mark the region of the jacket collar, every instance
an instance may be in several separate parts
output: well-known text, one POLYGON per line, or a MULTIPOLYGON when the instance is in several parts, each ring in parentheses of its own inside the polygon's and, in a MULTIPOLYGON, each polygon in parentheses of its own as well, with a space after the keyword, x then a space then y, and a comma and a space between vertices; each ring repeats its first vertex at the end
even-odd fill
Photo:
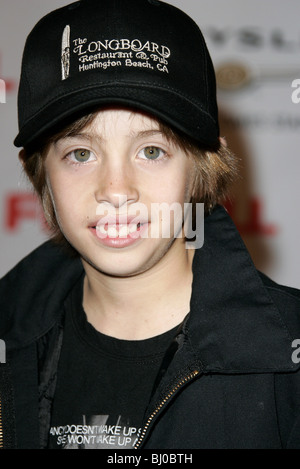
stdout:
POLYGON ((279 311, 272 300, 257 271, 233 223, 224 208, 218 206, 212 214, 205 219, 204 246, 195 252, 193 264, 194 276, 191 303, 191 312, 185 327, 185 331, 195 354, 202 363, 205 371, 224 372, 232 373, 239 372, 265 372, 294 370, 296 366, 292 360, 292 339, 289 335, 279 311))

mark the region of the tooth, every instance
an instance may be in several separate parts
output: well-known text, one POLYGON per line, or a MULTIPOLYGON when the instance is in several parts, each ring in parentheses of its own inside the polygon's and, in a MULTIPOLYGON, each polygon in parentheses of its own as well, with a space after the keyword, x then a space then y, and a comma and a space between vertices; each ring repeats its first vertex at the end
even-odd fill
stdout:
POLYGON ((116 238, 118 236, 118 232, 116 228, 116 227, 111 225, 111 226, 108 227, 107 233, 109 237, 116 238))
POLYGON ((104 225, 98 225, 100 226, 96 226, 96 230, 100 232, 102 234, 103 234, 107 235, 107 231, 105 229, 104 225))
POLYGON ((133 232, 137 231, 137 224, 131 224, 129 227, 129 233, 133 233, 133 232))
POLYGON ((121 225, 123 226, 119 227, 119 237, 127 237, 129 233, 128 226, 126 225, 121 225))

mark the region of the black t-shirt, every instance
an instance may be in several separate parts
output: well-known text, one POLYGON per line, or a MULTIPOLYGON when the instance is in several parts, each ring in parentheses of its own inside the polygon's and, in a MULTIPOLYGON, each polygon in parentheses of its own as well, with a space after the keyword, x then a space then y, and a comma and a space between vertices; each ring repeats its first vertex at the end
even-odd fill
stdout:
POLYGON ((54 398, 49 441, 49 448, 65 449, 70 448, 90 449, 107 448, 131 449, 139 435, 145 410, 149 401, 155 380, 165 353, 176 332, 177 328, 156 337, 139 341, 120 340, 99 333, 87 320, 82 304, 83 279, 80 280, 69 296, 65 304, 65 320, 64 337, 58 371, 56 391, 54 398))

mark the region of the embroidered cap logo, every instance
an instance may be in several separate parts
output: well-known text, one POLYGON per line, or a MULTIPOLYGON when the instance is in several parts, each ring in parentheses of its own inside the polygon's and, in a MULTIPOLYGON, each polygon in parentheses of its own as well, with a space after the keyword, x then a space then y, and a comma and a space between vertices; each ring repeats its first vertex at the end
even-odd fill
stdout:
POLYGON ((69 78, 70 68, 71 54, 76 55, 78 62, 78 71, 81 72, 94 69, 100 69, 105 70, 109 68, 119 67, 147 69, 168 74, 169 70, 168 68, 171 51, 168 47, 149 40, 145 42, 138 39, 105 39, 88 41, 87 37, 80 37, 76 38, 71 41, 70 35, 71 31, 70 25, 66 25, 63 31, 62 37, 61 54, 62 80, 69 78))
POLYGON ((67 79, 69 75, 70 65, 70 27, 68 24, 63 31, 62 40, 61 60, 62 70, 62 80, 63 80, 67 79))

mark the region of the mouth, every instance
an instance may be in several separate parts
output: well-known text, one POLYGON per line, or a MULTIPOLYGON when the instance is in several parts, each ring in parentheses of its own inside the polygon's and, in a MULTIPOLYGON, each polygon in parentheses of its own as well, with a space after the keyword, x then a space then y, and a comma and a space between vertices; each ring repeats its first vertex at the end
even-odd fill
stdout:
POLYGON ((97 236, 103 239, 107 237, 116 239, 117 238, 125 238, 125 239, 129 237, 133 238, 138 237, 141 230, 141 227, 145 225, 144 223, 137 222, 139 223, 117 223, 111 224, 107 223, 103 224, 99 223, 94 227, 93 227, 96 231, 97 236))
POLYGON ((92 222, 90 223, 89 228, 91 232, 104 246, 114 248, 123 248, 128 247, 135 243, 140 239, 148 236, 148 229, 150 222, 147 217, 143 217, 140 215, 132 214, 122 214, 108 214, 97 218, 92 222))

